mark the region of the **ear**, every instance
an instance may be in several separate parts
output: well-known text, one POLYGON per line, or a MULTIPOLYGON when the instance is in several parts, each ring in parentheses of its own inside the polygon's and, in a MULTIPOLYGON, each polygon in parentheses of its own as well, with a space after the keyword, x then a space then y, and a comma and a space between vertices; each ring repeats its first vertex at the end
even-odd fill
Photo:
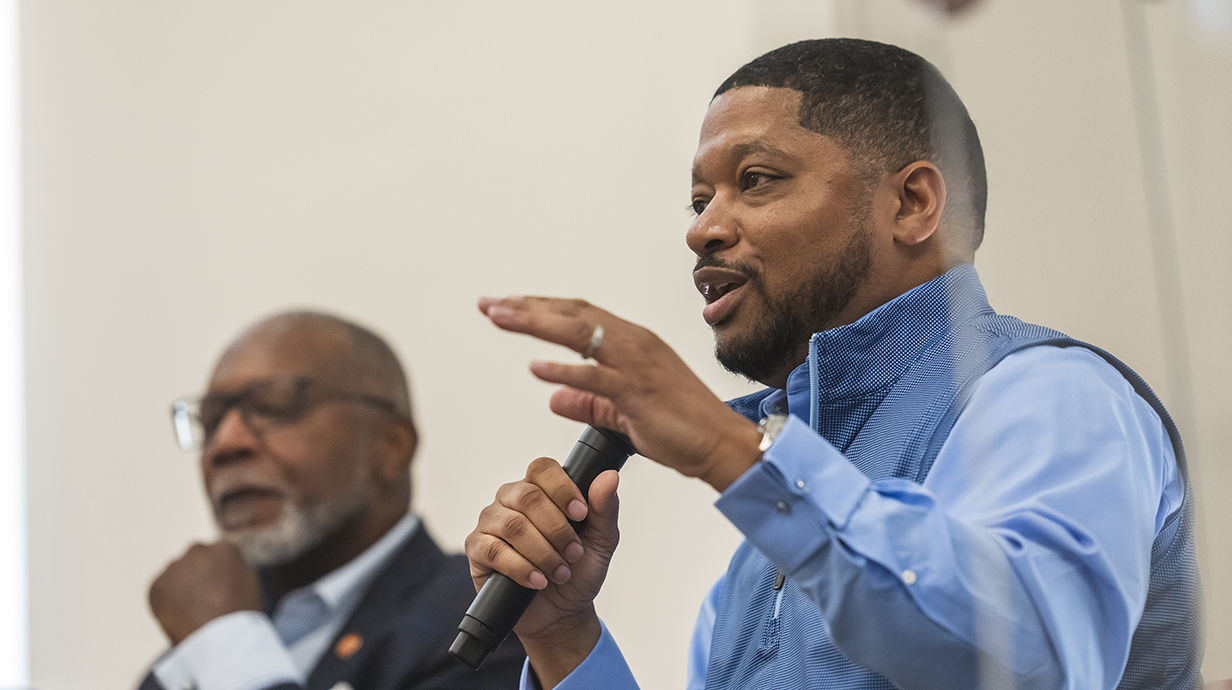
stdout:
POLYGON ((417 446, 417 434, 411 419, 402 417, 393 417, 386 420, 377 440, 377 462, 374 470, 378 478, 384 483, 399 482, 407 475, 417 446))
POLYGON ((933 236, 939 226, 946 199, 946 188, 944 179, 939 169, 932 163, 925 161, 917 161, 906 166, 891 178, 898 198, 898 209, 895 219, 894 237, 896 242, 909 246, 918 245, 933 236))

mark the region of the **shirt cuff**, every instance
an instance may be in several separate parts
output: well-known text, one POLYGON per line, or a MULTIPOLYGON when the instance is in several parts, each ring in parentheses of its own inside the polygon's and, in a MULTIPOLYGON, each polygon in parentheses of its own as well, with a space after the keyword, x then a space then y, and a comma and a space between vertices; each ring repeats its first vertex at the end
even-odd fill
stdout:
POLYGON ((300 685, 304 682, 266 615, 255 611, 239 611, 214 619, 187 637, 154 665, 153 673, 165 690, 255 690, 288 683, 300 685))
MULTIPOLYGON (((613 690, 637 690, 638 686, 619 648, 604 623, 601 621, 601 635, 594 648, 582 663, 556 686, 556 690, 581 690, 602 688, 613 690)), ((538 685, 534 677, 528 658, 524 664, 520 686, 520 690, 538 690, 538 685)))
POLYGON ((844 529, 872 483, 836 449, 796 417, 791 416, 764 455, 762 460, 747 471, 721 494, 715 506, 767 557, 789 575, 823 546, 832 532, 844 529))

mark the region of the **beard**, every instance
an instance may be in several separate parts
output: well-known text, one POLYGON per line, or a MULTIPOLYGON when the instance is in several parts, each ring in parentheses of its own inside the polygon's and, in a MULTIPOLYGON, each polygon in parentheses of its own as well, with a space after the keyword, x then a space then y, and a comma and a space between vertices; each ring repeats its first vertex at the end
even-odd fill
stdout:
POLYGON ((232 525, 215 509, 215 519, 223 538, 236 546, 247 564, 256 569, 281 566, 296 560, 324 542, 329 537, 341 531, 348 523, 359 515, 370 498, 362 475, 358 474, 340 493, 312 505, 302 505, 294 499, 289 498, 284 501, 280 516, 272 525, 254 526, 232 525))
POLYGON ((749 278, 745 286, 760 297, 764 310, 761 320, 746 333, 721 340, 716 337, 715 358, 726 370, 753 381, 764 382, 772 379, 790 365, 804 358, 809 340, 814 333, 824 330, 847 306, 859 287, 866 281, 871 268, 871 235, 862 213, 852 220, 855 232, 830 271, 822 270, 792 291, 773 296, 767 291, 763 274, 757 267, 743 262, 723 262, 702 258, 697 266, 720 265, 740 271, 749 278))

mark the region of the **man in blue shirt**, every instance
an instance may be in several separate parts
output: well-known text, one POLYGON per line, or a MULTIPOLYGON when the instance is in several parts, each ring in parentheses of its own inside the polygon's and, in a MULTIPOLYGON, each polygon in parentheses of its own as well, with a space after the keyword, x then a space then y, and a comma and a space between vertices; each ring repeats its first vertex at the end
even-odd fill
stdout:
POLYGON ((173 645, 153 666, 141 690, 373 689, 506 688, 516 681, 524 657, 516 644, 474 674, 446 654, 455 623, 474 596, 465 557, 442 554, 410 507, 410 468, 417 442, 405 374, 390 346, 370 330, 331 315, 294 311, 264 320, 241 335, 221 357, 204 396, 175 402, 172 418, 182 447, 200 451, 204 484, 222 540, 193 546, 153 581, 149 595, 152 611, 173 645))
MULTIPOLYGON (((720 87, 707 111, 693 168, 694 222, 685 239, 697 258, 694 276, 722 365, 769 388, 725 405, 653 333, 584 302, 530 297, 480 300, 480 308, 496 326, 574 348, 595 364, 532 363, 535 376, 563 386, 550 400, 556 414, 627 433, 643 456, 706 482, 720 492, 717 506, 747 537, 702 607, 689 660, 689 688, 1193 688, 1200 684, 1201 643, 1189 492, 1179 434, 1147 384, 1111 355, 1047 329, 994 313, 971 264, 984 230, 986 184, 979 138, 962 102, 932 65, 905 50, 866 41, 832 39, 787 45, 744 66, 720 87)), ((583 498, 553 460, 532 462, 524 479, 502 487, 466 543, 478 585, 495 569, 541 592, 515 629, 528 654, 524 688, 632 688, 636 683, 592 606, 617 541, 616 473, 600 476, 583 498)))

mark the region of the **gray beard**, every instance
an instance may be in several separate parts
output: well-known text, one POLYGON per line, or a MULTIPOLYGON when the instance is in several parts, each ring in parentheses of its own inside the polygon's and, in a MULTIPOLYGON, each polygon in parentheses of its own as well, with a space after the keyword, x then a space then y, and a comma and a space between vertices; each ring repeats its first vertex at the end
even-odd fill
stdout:
POLYGON ((789 293, 773 298, 767 293, 762 274, 754 266, 728 264, 748 275, 747 289, 751 288, 761 296, 765 309, 763 320, 751 333, 739 338, 733 337, 722 343, 716 340, 715 357, 726 370, 754 381, 766 382, 791 363, 803 359, 811 335, 825 329, 846 307, 857 290, 866 281, 871 268, 871 232, 862 226, 854 235, 831 272, 820 271, 814 278, 789 293))
POLYGON ((222 537, 236 546, 247 564, 257 569, 284 565, 302 556, 339 530, 362 511, 367 499, 362 482, 356 481, 348 488, 347 492, 330 501, 323 502, 306 508, 289 501, 285 504, 282 515, 275 524, 262 528, 244 528, 226 529, 220 525, 222 537))

